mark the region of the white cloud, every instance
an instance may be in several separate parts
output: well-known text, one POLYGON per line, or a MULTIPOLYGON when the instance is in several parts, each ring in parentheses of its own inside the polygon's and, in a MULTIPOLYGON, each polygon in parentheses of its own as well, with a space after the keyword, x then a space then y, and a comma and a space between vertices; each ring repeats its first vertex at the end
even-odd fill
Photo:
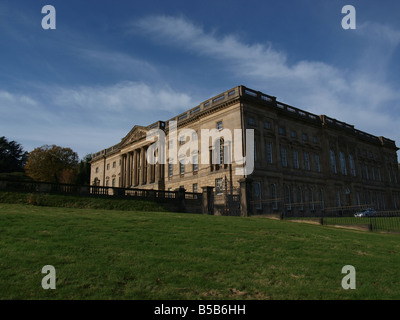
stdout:
POLYGON ((167 86, 157 87, 138 82, 122 82, 109 86, 66 88, 57 87, 43 88, 39 96, 44 96, 44 99, 25 94, 17 94, 4 91, 0 91, 0 103, 2 116, 0 120, 0 127, 7 134, 7 138, 18 141, 29 151, 44 144, 55 144, 65 146, 69 146, 81 156, 91 152, 96 152, 119 142, 135 124, 148 125, 158 120, 165 120, 191 107, 192 101, 188 94, 177 92, 167 86))
POLYGON ((201 26, 197 26, 184 18, 167 16, 150 16, 137 21, 134 25, 142 31, 145 35, 153 38, 162 43, 177 46, 201 57, 218 60, 241 83, 275 96, 282 101, 318 114, 324 114, 354 125, 360 129, 376 135, 383 135, 396 140, 400 145, 400 135, 397 131, 396 125, 400 119, 399 113, 389 114, 393 109, 400 108, 400 86, 387 83, 386 74, 391 55, 400 43, 400 32, 389 27, 380 25, 376 23, 366 23, 360 26, 359 39, 368 36, 368 42, 372 46, 366 45, 364 55, 370 57, 371 53, 377 56, 382 55, 381 59, 374 68, 373 72, 369 72, 370 60, 361 62, 352 70, 344 70, 321 61, 298 61, 289 65, 286 53, 275 50, 270 43, 249 44, 233 35, 218 36, 214 33, 205 31, 201 26), (375 49, 374 41, 378 39, 380 45, 387 49, 383 54, 375 49))

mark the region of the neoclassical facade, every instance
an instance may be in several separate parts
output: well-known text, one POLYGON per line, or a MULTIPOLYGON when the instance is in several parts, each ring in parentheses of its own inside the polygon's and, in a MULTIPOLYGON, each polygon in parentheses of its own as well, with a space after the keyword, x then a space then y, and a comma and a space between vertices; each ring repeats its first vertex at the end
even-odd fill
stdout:
POLYGON ((136 125, 118 144, 94 154, 91 165, 91 183, 102 186, 145 189, 172 190, 183 186, 188 192, 201 192, 203 186, 213 186, 217 195, 225 193, 236 193, 241 179, 249 179, 254 212, 263 213, 279 212, 283 210, 314 211, 329 208, 368 205, 380 210, 400 209, 400 191, 396 143, 385 137, 379 137, 357 130, 354 126, 323 115, 316 115, 280 102, 274 97, 243 86, 238 86, 209 99, 189 110, 166 121, 158 121, 145 127, 136 125), (197 135, 201 145, 201 129, 217 132, 240 130, 242 144, 227 144, 224 136, 219 137, 221 146, 211 144, 207 150, 201 148, 187 155, 191 159, 190 163, 181 164, 175 155, 171 157, 169 149, 173 147, 179 148, 192 140, 187 134, 179 136, 188 128, 197 135), (145 138, 151 129, 158 129, 166 134, 166 162, 152 164, 147 161, 146 152, 153 142, 145 138), (254 129, 254 170, 249 174, 238 175, 236 169, 243 168, 243 164, 232 159, 234 149, 246 158, 246 144, 246 129, 254 129), (177 126, 176 137, 171 138, 173 123, 177 126), (212 161, 216 148, 221 151, 216 161, 212 161), (204 151, 210 161, 204 162, 204 151), (228 153, 232 161, 224 161, 228 153))

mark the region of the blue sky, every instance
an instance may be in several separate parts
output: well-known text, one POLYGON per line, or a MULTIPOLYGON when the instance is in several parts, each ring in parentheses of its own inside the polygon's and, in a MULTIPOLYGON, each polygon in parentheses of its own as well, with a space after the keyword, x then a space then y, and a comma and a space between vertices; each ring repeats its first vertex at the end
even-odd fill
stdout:
POLYGON ((27 152, 47 143, 70 147, 82 157, 118 143, 136 124, 147 125, 158 120, 166 120, 221 92, 241 84, 274 96, 280 101, 317 114, 324 114, 353 125, 358 129, 395 140, 400 147, 400 49, 400 1, 336 0, 229 1, 225 0, 203 1, 81 1, 44 0, 6 1, 0 2, 0 135, 21 143, 27 152), (43 5, 52 4, 56 10, 56 30, 44 30, 41 26, 43 5), (349 4, 356 8, 356 30, 342 29, 342 7, 349 4))

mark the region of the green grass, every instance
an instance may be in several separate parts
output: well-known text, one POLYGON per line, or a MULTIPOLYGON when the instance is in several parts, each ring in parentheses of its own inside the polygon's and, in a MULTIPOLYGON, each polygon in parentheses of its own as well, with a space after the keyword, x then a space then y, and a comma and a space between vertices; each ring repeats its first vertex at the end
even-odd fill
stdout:
POLYGON ((64 207, 69 208, 99 209, 114 210, 141 211, 167 211, 164 207, 155 202, 141 199, 129 199, 106 197, 93 197, 56 194, 30 193, 10 192, 0 191, 0 203, 29 204, 39 206, 64 207))
POLYGON ((108 210, 45 207, 0 203, 0 299, 226 299, 400 299, 400 278, 399 274, 400 254, 399 235, 365 232, 254 217, 247 218, 155 212, 112 211, 108 210), (57 273, 57 286, 55 290, 44 290, 41 286, 42 275, 41 270, 44 265, 53 265, 57 273), (344 265, 353 265, 356 270, 356 290, 344 290, 341 286, 342 277, 341 270, 344 265))

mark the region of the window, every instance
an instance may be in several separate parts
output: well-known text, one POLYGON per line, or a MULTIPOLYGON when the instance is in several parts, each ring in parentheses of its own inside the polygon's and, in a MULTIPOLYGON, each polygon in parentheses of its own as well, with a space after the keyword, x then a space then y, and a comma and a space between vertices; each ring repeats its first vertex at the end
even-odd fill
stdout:
POLYGON ((313 190, 311 187, 309 190, 309 196, 310 208, 313 212, 315 210, 314 195, 313 190))
POLYGON ((198 184, 196 183, 194 184, 193 185, 193 193, 198 193, 198 184))
POLYGON ((107 179, 106 181, 106 185, 108 188, 109 184, 109 179, 107 179))
POLYGON ((281 148, 281 159, 282 165, 283 167, 287 167, 286 149, 282 147, 281 148))
POLYGON ((110 164, 108 162, 107 166, 107 170, 111 169, 110 168, 110 164))
POLYGON ((223 179, 221 178, 219 178, 215 180, 215 184, 216 194, 222 194, 223 192, 223 179))
POLYGON ((316 170, 318 172, 322 171, 320 169, 320 163, 319 156, 320 155, 316 154, 314 155, 316 170))
POLYGON ((258 209, 262 209, 261 196, 261 189, 260 182, 254 182, 253 187, 254 185, 254 190, 255 204, 255 208, 258 209))
POLYGON ((318 139, 317 136, 313 136, 313 141, 314 143, 318 143, 318 139))
POLYGON ((267 162, 268 164, 272 164, 273 163, 272 158, 272 144, 268 142, 267 145, 266 152, 267 150, 267 162))
POLYGON ((278 130, 279 135, 286 135, 286 133, 285 128, 281 127, 279 127, 278 130))
POLYGON ((116 168, 116 161, 114 161, 112 167, 115 168, 116 168))
POLYGON ((173 165, 172 163, 168 163, 168 176, 171 177, 173 176, 173 165))
POLYGON ((302 189, 299 186, 298 191, 298 198, 299 206, 299 210, 303 211, 304 210, 303 199, 302 189))
POLYGON ((218 121, 216 125, 217 130, 222 130, 223 129, 223 125, 222 121, 218 121))
POLYGON ((267 129, 271 129, 271 126, 269 121, 265 121, 264 124, 264 128, 267 129))
POLYGON ((98 173, 98 169, 100 168, 96 167, 95 170, 96 173, 98 173))
POLYGON ((355 164, 353 155, 350 154, 349 156, 350 172, 352 176, 356 176, 355 164))
POLYGON ((337 207, 341 207, 341 199, 340 190, 337 190, 337 207))
POLYGON ((196 172, 198 171, 198 155, 194 155, 193 158, 193 171, 196 172))
POLYGON ((377 168, 377 171, 378 181, 382 181, 381 172, 380 168, 377 168))
POLYGON ((115 187, 115 178, 113 178, 112 181, 112 187, 115 187))
POLYGON ((293 150, 293 165, 295 169, 299 169, 299 165, 298 154, 297 150, 293 150))
POLYGON ((330 161, 331 165, 332 173, 336 174, 337 172, 336 165, 335 152, 332 150, 330 150, 330 161))
POLYGON ((305 165, 305 169, 309 171, 311 170, 310 163, 309 154, 308 152, 304 152, 305 165))
POLYGON ((366 164, 364 167, 365 179, 369 180, 369 172, 368 167, 366 164))
POLYGON ((182 176, 185 172, 185 164, 184 164, 181 162, 179 162, 180 168, 180 173, 182 176))
POLYGON ((375 168, 373 167, 371 167, 371 178, 374 182, 375 180, 375 168))
POLYGON ((339 155, 341 171, 342 175, 347 175, 347 169, 346 164, 345 157, 343 152, 340 152, 339 155))
POLYGON ((293 138, 297 138, 297 134, 296 131, 292 130, 291 133, 291 137, 293 138))
POLYGON ((252 126, 256 125, 255 124, 255 122, 254 118, 250 117, 248 119, 248 124, 252 126))
POLYGON ((276 184, 272 184, 271 187, 271 193, 272 205, 272 209, 277 210, 278 208, 278 204, 277 193, 276 184))
POLYGON ((179 139, 179 144, 181 145, 185 144, 185 139, 186 141, 185 136, 180 136, 179 139))
POLYGON ((302 134, 302 139, 303 141, 307 141, 308 139, 308 135, 305 133, 302 134))

